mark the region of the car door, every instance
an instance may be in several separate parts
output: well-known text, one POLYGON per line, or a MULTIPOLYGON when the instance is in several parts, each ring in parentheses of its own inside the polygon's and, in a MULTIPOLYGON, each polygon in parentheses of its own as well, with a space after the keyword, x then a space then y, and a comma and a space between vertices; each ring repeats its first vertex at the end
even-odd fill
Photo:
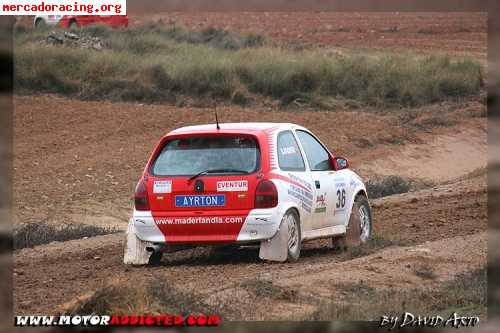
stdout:
POLYGON ((329 227, 343 223, 342 211, 345 211, 347 193, 346 192, 346 183, 341 175, 340 178, 335 171, 330 158, 330 154, 320 141, 310 133, 304 130, 296 130, 298 139, 306 157, 314 187, 313 210, 313 222, 315 229, 319 229, 329 227))
POLYGON ((313 191, 313 184, 306 166, 303 155, 296 138, 291 130, 286 130, 279 133, 277 139, 277 152, 279 168, 283 175, 288 181, 286 194, 290 200, 295 201, 299 207, 301 219, 302 232, 306 232, 312 229, 312 223, 311 219, 312 215, 313 191))

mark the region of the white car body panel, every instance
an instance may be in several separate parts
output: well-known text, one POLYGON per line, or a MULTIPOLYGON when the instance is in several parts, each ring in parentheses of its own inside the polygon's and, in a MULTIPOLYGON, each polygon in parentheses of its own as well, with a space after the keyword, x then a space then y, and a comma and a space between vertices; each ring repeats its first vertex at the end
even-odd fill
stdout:
POLYGON ((63 15, 36 15, 33 21, 34 26, 36 26, 36 22, 39 20, 43 20, 46 25, 50 26, 54 26, 58 24, 59 22, 63 17, 63 15))

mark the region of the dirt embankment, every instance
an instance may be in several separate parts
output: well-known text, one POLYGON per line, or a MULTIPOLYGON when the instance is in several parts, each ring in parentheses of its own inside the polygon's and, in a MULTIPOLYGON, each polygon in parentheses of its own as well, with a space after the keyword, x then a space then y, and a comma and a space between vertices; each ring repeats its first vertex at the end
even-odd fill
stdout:
MULTIPOLYGON (((277 264, 260 262, 256 249, 242 249, 237 253, 211 255, 207 249, 196 249, 166 256, 162 266, 153 268, 130 268, 122 264, 124 234, 109 235, 46 245, 15 252, 15 312, 21 314, 58 312, 67 302, 112 283, 126 286, 131 281, 145 281, 159 279, 179 289, 189 291, 209 303, 237 304, 246 319, 276 319, 293 315, 308 317, 318 303, 336 294, 339 281, 360 281, 376 289, 395 287, 403 289, 413 285, 429 288, 485 264, 486 252, 487 199, 485 175, 480 172, 469 174, 471 164, 461 162, 461 157, 453 151, 463 148, 466 154, 477 157, 473 168, 485 166, 485 118, 464 118, 453 127, 437 128, 428 133, 416 133, 410 142, 421 142, 404 146, 384 142, 381 137, 400 134, 399 116, 389 113, 380 114, 345 112, 275 112, 237 108, 226 108, 221 113, 226 121, 289 121, 302 124, 317 133, 330 147, 353 156, 353 165, 366 175, 382 173, 384 166, 394 165, 394 171, 403 170, 413 176, 429 175, 437 185, 426 190, 374 200, 375 235, 382 238, 384 250, 375 248, 355 259, 349 254, 331 252, 325 239, 306 244, 300 262, 277 264), (251 287, 255 282, 270 281, 280 290, 293 290, 294 299, 270 297, 258 310, 241 301, 259 297, 251 287), (435 265, 432 280, 414 274, 414 266, 424 264, 435 265), (442 173, 428 173, 422 165, 435 162, 435 168, 451 170, 448 179, 456 179, 439 185, 444 179, 442 173), (356 139, 366 139, 374 144, 369 147, 356 144, 356 139), (331 124, 335 124, 335 135, 331 135, 331 124)), ((152 145, 168 130, 186 124, 212 122, 211 113, 197 110, 140 104, 80 102, 49 96, 16 97, 15 126, 15 196, 17 220, 21 222, 34 223, 40 218, 55 223, 92 223, 125 226, 130 209, 133 187, 152 145)), ((226 318, 241 319, 237 314, 229 311, 226 318)))
MULTIPOLYGON (((84 223, 123 226, 130 212, 133 190, 152 149, 161 137, 171 130, 181 126, 213 122, 213 113, 204 108, 177 108, 172 106, 125 103, 75 101, 50 95, 33 97, 15 97, 15 124, 14 195, 16 223, 37 223, 44 221, 51 223, 84 223)), ((485 151, 486 125, 484 118, 469 116, 480 113, 484 105, 473 101, 462 108, 455 104, 456 113, 450 113, 451 125, 433 127, 430 133, 423 132, 417 127, 402 126, 400 114, 396 112, 375 113, 356 111, 321 112, 293 111, 275 111, 264 108, 219 107, 219 115, 223 122, 260 121, 298 123, 312 130, 333 151, 350 159, 352 167, 366 178, 385 171, 397 174, 402 170, 412 177, 435 178, 439 183, 444 169, 460 175, 486 162, 481 154, 485 151), (419 145, 406 145, 412 141, 419 145), (428 143, 430 148, 423 152, 428 143)), ((441 112, 438 105, 421 109, 422 114, 441 112)))

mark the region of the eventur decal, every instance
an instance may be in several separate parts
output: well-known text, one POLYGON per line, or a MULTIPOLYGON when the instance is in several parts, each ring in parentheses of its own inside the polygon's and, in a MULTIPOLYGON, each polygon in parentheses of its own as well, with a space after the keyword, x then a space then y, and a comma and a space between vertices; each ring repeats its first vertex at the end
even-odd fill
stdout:
POLYGON ((218 181, 217 184, 217 191, 220 192, 229 192, 248 191, 248 181, 246 180, 240 180, 238 181, 218 181))

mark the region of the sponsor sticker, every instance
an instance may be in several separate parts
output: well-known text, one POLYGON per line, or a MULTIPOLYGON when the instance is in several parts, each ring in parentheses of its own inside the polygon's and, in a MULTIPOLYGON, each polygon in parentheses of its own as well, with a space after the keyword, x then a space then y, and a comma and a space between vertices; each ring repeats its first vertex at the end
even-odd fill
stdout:
POLYGON ((221 181, 217 182, 217 191, 220 192, 235 192, 248 191, 248 181, 246 180, 240 180, 238 181, 221 181))
POLYGON ((318 195, 316 199, 316 204, 315 213, 322 213, 326 212, 326 193, 320 195, 318 195))
POLYGON ((225 195, 176 195, 175 198, 175 203, 176 207, 202 207, 221 206, 225 206, 225 195))
POLYGON ((153 192, 154 193, 171 193, 172 191, 172 181, 170 180, 166 180, 168 181, 154 181, 153 192))
POLYGON ((289 146, 291 147, 282 147, 280 150, 282 155, 287 155, 296 154, 297 152, 294 146, 289 146))

